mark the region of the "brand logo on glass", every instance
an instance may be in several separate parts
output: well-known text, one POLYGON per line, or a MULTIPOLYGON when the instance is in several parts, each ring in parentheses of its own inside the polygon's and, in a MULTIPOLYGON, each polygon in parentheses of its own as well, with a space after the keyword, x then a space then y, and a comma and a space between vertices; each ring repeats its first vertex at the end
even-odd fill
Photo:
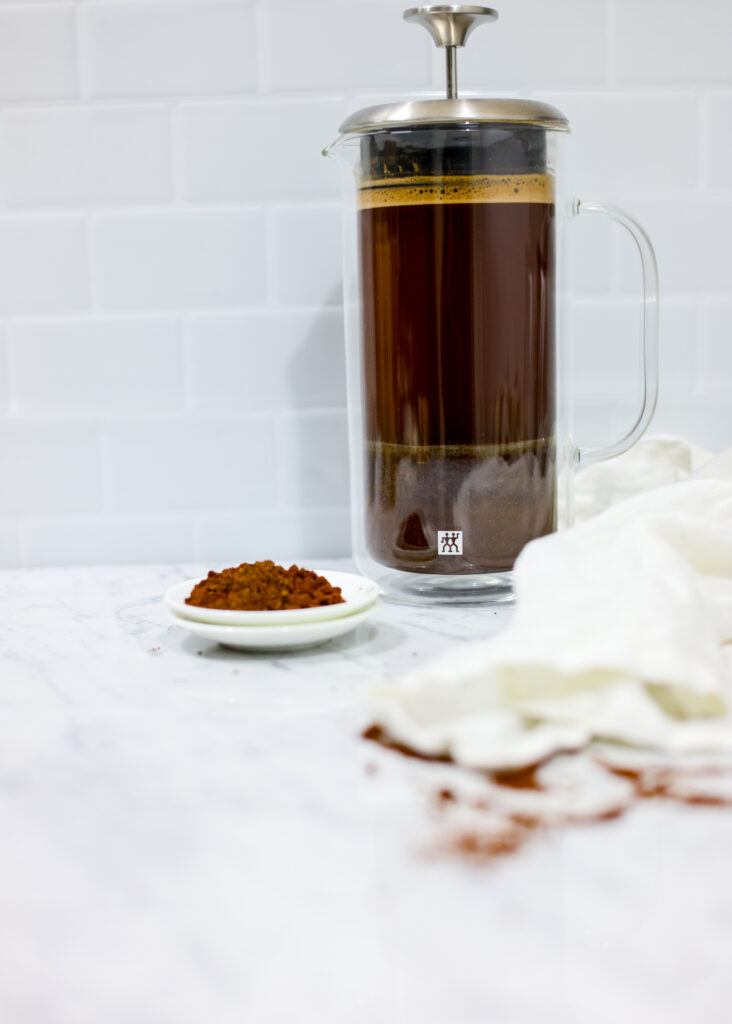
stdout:
POLYGON ((438 555, 462 555, 463 551, 463 535, 462 531, 438 531, 438 555))

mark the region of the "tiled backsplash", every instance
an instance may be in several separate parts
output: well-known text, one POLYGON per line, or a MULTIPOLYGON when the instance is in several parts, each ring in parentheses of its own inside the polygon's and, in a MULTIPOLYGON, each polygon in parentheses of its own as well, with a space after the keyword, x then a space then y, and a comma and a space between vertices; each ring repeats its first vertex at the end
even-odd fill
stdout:
MULTIPOLYGON (((365 103, 440 88, 442 58, 422 31, 401 21, 404 0, 262 0, 258 3, 207 0, 0 1, 0 562, 1 566, 82 563, 336 556, 348 551, 346 426, 341 317, 339 168, 319 155, 347 111, 365 103)), ((732 443, 732 256, 732 6, 724 0, 699 0, 693 11, 677 0, 504 0, 497 25, 481 29, 460 57, 460 84, 467 91, 534 96, 557 104, 572 121, 571 159, 578 192, 625 206, 645 224, 657 248, 661 281, 661 398, 654 428, 684 433, 715 449, 732 443)), ((637 399, 638 259, 620 231, 590 220, 573 225, 576 271, 573 322, 579 433, 590 444, 623 427, 637 399)))

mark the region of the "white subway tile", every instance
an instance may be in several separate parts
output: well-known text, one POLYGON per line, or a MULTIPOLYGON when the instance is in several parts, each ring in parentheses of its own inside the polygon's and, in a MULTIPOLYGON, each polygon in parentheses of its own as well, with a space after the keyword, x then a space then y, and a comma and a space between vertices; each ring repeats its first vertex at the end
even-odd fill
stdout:
POLYGON ((269 225, 273 258, 272 271, 272 296, 276 302, 284 304, 322 305, 337 305, 342 302, 341 214, 338 208, 310 207, 282 207, 273 212, 269 225))
POLYGON ((48 521, 26 520, 20 526, 23 563, 26 567, 81 565, 101 565, 167 563, 192 560, 194 548, 194 528, 192 519, 164 517, 156 518, 131 517, 121 519, 85 518, 48 521))
POLYGON ((70 3, 28 5, 16 4, 0 8, 0 100, 61 99, 77 96, 76 40, 74 6, 70 3))
POLYGON ((679 400, 698 401, 702 395, 700 347, 699 303, 662 295, 659 308, 659 403, 679 400))
POLYGON ((5 330, 0 328, 0 413, 4 413, 7 411, 9 402, 9 371, 8 348, 5 336, 5 330))
POLYGON ((730 78, 730 40, 732 36, 732 7, 727 0, 698 0, 692 8, 683 0, 614 0, 613 70, 619 82, 642 83, 657 86, 662 83, 728 82, 730 78))
POLYGON ((596 396, 591 398, 580 392, 576 397, 572 407, 573 419, 573 440, 581 448, 604 448, 613 443, 626 434, 629 426, 637 414, 637 400, 627 398, 621 402, 617 396, 600 398, 596 396))
POLYGON ((636 304, 623 299, 579 300, 573 302, 571 311, 572 371, 576 400, 593 399, 635 400, 639 390, 639 364, 637 356, 639 345, 639 312, 636 304))
POLYGON ((217 2, 168 3, 130 2, 91 3, 80 6, 80 39, 83 79, 90 95, 104 97, 225 93, 255 90, 257 81, 254 10, 252 4, 217 2))
POLYGON ((265 87, 275 90, 341 90, 355 87, 368 88, 403 87, 406 91, 422 88, 430 84, 430 40, 401 19, 402 6, 389 2, 355 0, 345 3, 334 0, 322 0, 316 5, 305 5, 297 0, 268 0, 263 6, 265 70, 265 87))
POLYGON ((98 301, 103 308, 137 310, 239 306, 263 303, 266 290, 264 219, 260 210, 200 211, 100 215, 92 225, 92 239, 98 301))
POLYGON ((18 411, 40 413, 145 412, 183 409, 185 398, 182 329, 178 322, 164 319, 105 319, 20 322, 13 328, 14 404, 18 411))
MULTIPOLYGON (((604 81, 606 64, 605 0, 564 0, 559 9, 541 0, 522 0, 521 4, 501 5, 498 22, 477 28, 464 49, 458 51, 458 83, 461 90, 474 89, 483 92, 487 86, 518 84, 533 88, 544 88, 557 85, 596 84, 604 81)), ((411 30, 424 36, 413 41, 417 45, 431 45, 423 30, 416 26, 411 30)), ((443 54, 435 52, 435 59, 444 64, 443 54)), ((442 86, 446 80, 443 73, 437 80, 442 86)))
POLYGON ((110 510, 115 514, 199 511, 229 511, 235 508, 266 508, 272 504, 275 496, 275 433, 273 421, 269 417, 252 416, 236 418, 195 419, 167 418, 127 424, 110 424, 103 430, 103 452, 110 510))
POLYGON ((718 453, 732 444, 732 432, 730 428, 729 399, 719 397, 715 400, 707 399, 702 402, 698 401, 678 400, 674 402, 659 402, 659 406, 650 429, 654 432, 671 433, 689 440, 707 449, 713 453, 718 453))
MULTIPOLYGON (((707 95, 702 100, 701 160, 703 183, 709 187, 732 188, 732 92, 707 95)), ((732 85, 732 70, 726 82, 732 85)))
POLYGON ((334 139, 345 114, 345 102, 340 99, 298 99, 227 104, 189 104, 182 111, 183 164, 184 194, 189 199, 207 201, 328 198, 337 196, 339 188, 338 168, 334 162, 323 158, 322 149, 334 139))
POLYGON ((21 562, 20 555, 20 533, 18 524, 13 522, 0 522, 0 568, 4 569, 20 567, 21 562))
POLYGON ((0 423, 0 479, 2 483, 0 494, 0 516, 27 515, 42 517, 95 513, 101 511, 101 467, 98 426, 54 421, 42 423, 7 421, 0 423))
POLYGON ((0 217, 0 314, 42 314, 83 310, 90 305, 90 274, 87 230, 83 219, 70 216, 29 216, 0 217))
MULTIPOLYGON (((630 404, 637 410, 641 395, 640 354, 641 311, 639 299, 615 298, 606 300, 576 300, 572 309, 573 370, 576 397, 602 401, 609 398, 630 404)), ((696 302, 665 297, 660 304, 659 331, 659 398, 664 400, 693 397, 699 393, 699 375, 697 313, 696 302)))
MULTIPOLYGON (((726 298, 718 301, 711 301, 704 304, 701 316, 701 360, 702 388, 705 395, 724 397, 728 403, 732 392, 732 299, 726 298)), ((730 435, 728 443, 732 444, 732 412, 729 417, 730 435)))
MULTIPOLYGON (((732 263, 730 259, 729 239, 732 235, 732 198, 693 197, 674 199, 638 198, 633 197, 620 202, 645 228, 654 246, 658 261, 661 293, 716 293, 729 291, 732 286, 732 263)), ((631 241, 618 234, 615 259, 619 285, 626 292, 640 289, 640 272, 637 254, 631 241)))
POLYGON ((387 104, 403 102, 406 98, 417 100, 444 99, 444 88, 435 88, 431 87, 410 89, 407 96, 404 90, 396 87, 389 89, 349 90, 346 95, 346 102, 348 115, 362 109, 387 104))
POLYGON ((678 299, 662 294, 659 305, 659 404, 679 399, 686 400, 698 399, 701 395, 699 329, 699 311, 697 302, 678 299))
POLYGON ((697 99, 693 94, 673 92, 662 95, 587 93, 540 93, 537 98, 556 105, 569 119, 572 129, 569 145, 569 170, 572 180, 580 189, 617 188, 657 190, 690 187, 696 184, 698 169, 698 153, 689 140, 697 137, 697 99))
MULTIPOLYGON (((684 438, 715 453, 732 444, 728 401, 720 398, 714 400, 708 399, 702 402, 685 399, 667 400, 663 398, 660 402, 648 430, 649 434, 667 433, 684 438)), ((608 401, 604 403, 593 402, 580 411, 576 436, 582 445, 606 444, 626 430, 635 410, 633 406, 621 406, 618 402, 608 401)))
MULTIPOLYGON (((348 552, 348 476, 341 313, 341 238, 337 164, 320 156, 348 109, 423 94, 442 86, 444 58, 421 28, 404 24, 396 0, 316 0, 308 10, 295 0, 232 3, 219 0, 79 0, 82 94, 105 99, 78 107, 64 102, 79 95, 73 3, 0 3, 0 100, 16 105, 0 114, 0 316, 19 317, 0 333, 0 566, 200 560, 224 564, 269 557, 286 562, 338 557, 348 552), (183 96, 175 106, 177 199, 200 204, 277 203, 273 209, 240 208, 93 211, 91 259, 85 219, 47 207, 169 203, 173 199, 170 102, 183 96), (174 312, 192 310, 185 378, 182 327, 174 312), (103 428, 68 416, 128 414, 103 428), (46 207, 46 212, 11 213, 8 207, 46 207), (200 419, 181 413, 187 396, 200 419), (122 96, 162 99, 121 103, 122 96)), ((732 443, 732 272, 726 241, 732 233, 732 198, 690 189, 732 189, 732 7, 723 0, 699 0, 691 24, 679 0, 607 0, 613 32, 606 65, 605 0, 564 0, 558 12, 539 0, 523 0, 474 35, 458 56, 461 93, 529 94, 556 104, 573 123, 563 168, 581 196, 616 202, 638 217, 657 247, 661 282, 660 396, 652 428, 682 434, 716 451, 732 443)), ((584 216, 566 226, 573 278, 577 441, 584 445, 606 443, 626 430, 638 406, 639 257, 621 228, 584 216)))
POLYGON ((569 271, 569 278, 572 292, 576 295, 606 295, 612 291, 612 226, 604 219, 594 216, 574 217, 567 223, 563 234, 558 234, 561 257, 569 271))
POLYGON ((280 497, 287 505, 306 506, 344 506, 348 504, 349 487, 347 423, 344 411, 291 413, 281 416, 278 421, 278 437, 280 441, 279 464, 280 497))
POLYGON ((322 568, 313 560, 345 557, 350 554, 350 523, 348 507, 300 509, 200 518, 197 525, 197 537, 196 560, 223 566, 237 565, 244 561, 271 559, 283 565, 308 563, 306 568, 322 568))
POLYGON ((7 202, 11 205, 49 205, 163 201, 172 197, 172 150, 168 111, 162 107, 110 107, 101 108, 50 109, 6 112, 0 116, 0 142, 3 154, 2 178, 7 202))
MULTIPOLYGON (((688 401, 659 399, 659 404, 647 431, 648 435, 668 434, 686 439, 713 452, 718 451, 724 446, 722 439, 725 435, 724 416, 721 408, 710 403, 703 404, 688 401)), ((626 433, 637 412, 635 404, 607 400, 586 406, 579 414, 575 438, 582 447, 605 447, 626 433)))
POLYGON ((203 410, 287 409, 319 406, 345 407, 345 375, 342 313, 340 309, 317 309, 308 311, 277 311, 228 316, 195 318, 192 327, 192 390, 194 405, 203 410))

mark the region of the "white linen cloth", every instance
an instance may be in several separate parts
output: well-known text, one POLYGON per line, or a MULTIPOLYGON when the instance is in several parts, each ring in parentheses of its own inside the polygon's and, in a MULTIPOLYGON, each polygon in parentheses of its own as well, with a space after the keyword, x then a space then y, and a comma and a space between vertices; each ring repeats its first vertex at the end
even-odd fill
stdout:
POLYGON ((597 740, 673 756, 707 754, 732 755, 732 621, 732 448, 715 458, 673 437, 643 439, 629 454, 578 475, 577 491, 579 515, 606 508, 573 528, 530 543, 515 564, 516 613, 506 631, 494 639, 461 646, 392 683, 372 691, 369 700, 376 721, 391 738, 425 755, 448 755, 465 767, 505 770, 536 763, 558 751, 581 749, 597 740))

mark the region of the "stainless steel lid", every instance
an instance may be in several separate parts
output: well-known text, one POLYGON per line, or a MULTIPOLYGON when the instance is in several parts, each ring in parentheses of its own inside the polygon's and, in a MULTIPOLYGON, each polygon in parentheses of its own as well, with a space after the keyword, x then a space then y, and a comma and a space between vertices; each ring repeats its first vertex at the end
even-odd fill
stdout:
POLYGON ((438 48, 444 48, 446 53, 446 99, 414 100, 369 107, 355 112, 344 121, 339 130, 341 135, 363 134, 416 125, 458 125, 465 126, 494 123, 534 126, 557 131, 569 131, 569 122, 559 110, 548 104, 529 100, 501 98, 458 98, 456 49, 463 46, 474 29, 481 24, 495 21, 498 15, 495 9, 470 5, 434 5, 405 11, 404 19, 425 26, 438 48))
POLYGON ((559 131, 569 131, 569 122, 557 108, 545 103, 519 99, 479 99, 459 98, 453 99, 419 100, 368 107, 355 112, 344 121, 339 130, 342 135, 359 134, 415 125, 461 125, 466 126, 485 123, 503 123, 542 127, 559 131))

